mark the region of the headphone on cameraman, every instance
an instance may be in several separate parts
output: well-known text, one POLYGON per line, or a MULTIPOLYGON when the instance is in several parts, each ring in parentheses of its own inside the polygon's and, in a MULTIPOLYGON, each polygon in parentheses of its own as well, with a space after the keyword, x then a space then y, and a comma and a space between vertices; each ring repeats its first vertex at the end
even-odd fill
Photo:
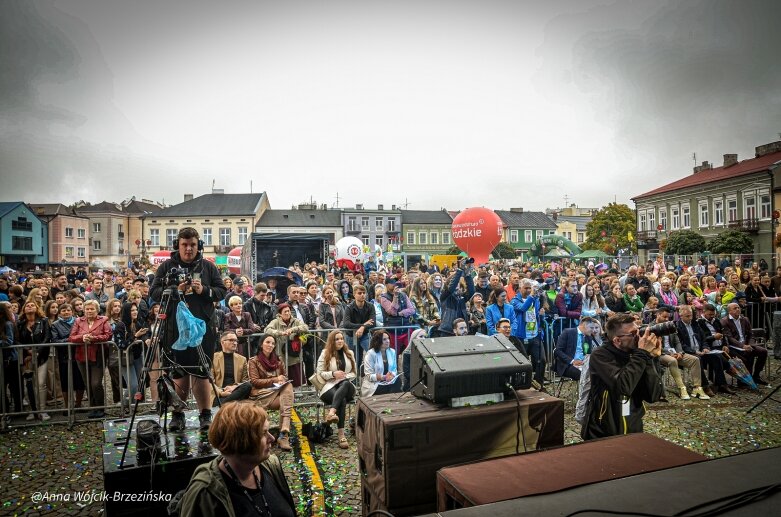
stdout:
MULTIPOLYGON (((180 230, 177 236, 174 240, 173 245, 174 250, 178 250, 179 246, 179 240, 184 232, 189 230, 195 233, 196 237, 199 235, 196 229, 191 227, 185 227, 180 230)), ((199 238, 197 242, 197 251, 202 252, 204 248, 204 242, 199 238)))

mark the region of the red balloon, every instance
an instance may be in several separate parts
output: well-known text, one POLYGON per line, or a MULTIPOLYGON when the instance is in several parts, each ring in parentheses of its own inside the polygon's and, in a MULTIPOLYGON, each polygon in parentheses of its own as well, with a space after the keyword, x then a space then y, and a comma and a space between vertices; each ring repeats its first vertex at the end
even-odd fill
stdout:
POLYGON ((490 254, 502 238, 502 221, 494 211, 481 207, 473 207, 460 212, 454 219, 452 225, 453 238, 456 244, 479 264, 484 264, 488 262, 490 254))
POLYGON ((241 254, 243 248, 239 247, 234 248, 228 253, 227 258, 228 269, 230 273, 239 274, 241 273, 241 254))

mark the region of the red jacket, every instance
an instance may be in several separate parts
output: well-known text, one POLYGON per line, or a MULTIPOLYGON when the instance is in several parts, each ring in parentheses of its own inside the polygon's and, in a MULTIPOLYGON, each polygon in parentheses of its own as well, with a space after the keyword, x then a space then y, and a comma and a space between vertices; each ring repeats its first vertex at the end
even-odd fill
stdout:
POLYGON ((104 316, 97 316, 91 327, 88 323, 86 317, 81 317, 77 318, 73 325, 69 339, 70 343, 84 343, 83 336, 86 334, 92 334, 93 338, 90 344, 80 347, 76 347, 75 358, 78 362, 85 362, 85 348, 88 361, 95 362, 98 360, 98 351, 105 346, 101 343, 112 339, 112 330, 107 318, 104 316))

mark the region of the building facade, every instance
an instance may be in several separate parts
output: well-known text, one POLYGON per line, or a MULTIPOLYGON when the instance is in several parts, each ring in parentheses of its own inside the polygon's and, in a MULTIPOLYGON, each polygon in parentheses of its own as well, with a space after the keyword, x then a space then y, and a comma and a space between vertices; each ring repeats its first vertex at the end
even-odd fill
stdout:
POLYGON ((73 209, 61 204, 31 204, 30 206, 39 218, 47 224, 49 265, 87 266, 90 262, 89 230, 90 224, 89 218, 75 214, 73 209))
POLYGON ((524 211, 523 208, 512 208, 508 211, 500 210, 495 211, 502 221, 503 225, 503 240, 513 248, 520 259, 525 260, 529 259, 532 245, 543 236, 556 233, 557 224, 543 212, 524 211))
POLYGON ((444 254, 453 246, 452 233, 452 219, 449 213, 444 210, 401 210, 403 252, 406 258, 407 263, 411 266, 422 260, 428 261, 431 255, 444 254))
POLYGON ((722 166, 716 167, 706 161, 694 168, 693 174, 635 197, 639 259, 643 261, 659 252, 661 242, 673 232, 684 229, 697 231, 708 241, 727 229, 736 229, 749 235, 753 239, 755 259, 763 258, 771 264, 776 252, 773 212, 778 204, 774 199, 778 184, 778 167, 781 162, 781 141, 756 147, 754 158, 738 161, 737 154, 725 154, 722 166))
POLYGON ((264 213, 270 206, 266 193, 238 194, 226 194, 220 191, 196 197, 185 195, 185 201, 181 203, 142 217, 145 249, 145 254, 150 255, 158 251, 173 251, 173 242, 181 229, 188 226, 196 229, 204 243, 204 257, 217 260, 225 258, 232 249, 243 245, 264 213))
POLYGON ((31 266, 44 266, 49 262, 47 228, 45 222, 38 217, 30 206, 23 202, 0 202, 0 265, 8 266, 14 269, 21 269, 31 266))
POLYGON ((341 219, 341 212, 336 209, 328 209, 325 205, 318 208, 310 205, 300 205, 296 208, 292 208, 287 210, 269 209, 264 212, 256 224, 255 231, 266 234, 275 233, 315 234, 327 236, 331 246, 344 236, 344 231, 341 219))
POLYGON ((394 205, 387 211, 383 205, 378 205, 377 209, 369 209, 358 203, 354 208, 348 208, 342 209, 342 221, 345 236, 353 236, 358 238, 371 250, 375 250, 378 245, 383 252, 389 248, 395 252, 401 250, 401 234, 402 228, 401 211, 394 205))

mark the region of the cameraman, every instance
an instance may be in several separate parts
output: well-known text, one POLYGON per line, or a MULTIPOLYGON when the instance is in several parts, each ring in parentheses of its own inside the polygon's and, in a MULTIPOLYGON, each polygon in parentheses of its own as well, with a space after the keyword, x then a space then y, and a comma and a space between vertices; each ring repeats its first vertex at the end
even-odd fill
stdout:
POLYGON ((658 401, 663 393, 662 381, 654 365, 655 359, 662 354, 661 340, 647 328, 642 337, 630 314, 620 314, 607 319, 607 330, 608 342, 603 346, 597 347, 590 355, 589 366, 591 385, 584 423, 580 434, 584 440, 643 431, 642 418, 645 412, 644 402, 652 403, 658 401))
MULTIPOLYGON (((199 234, 193 227, 181 229, 177 237, 177 250, 157 269, 151 291, 151 298, 159 302, 169 280, 179 281, 179 279, 168 279, 169 273, 174 267, 183 271, 184 281, 175 286, 182 295, 189 309, 194 316, 206 322, 206 333, 202 340, 201 347, 210 364, 201 364, 197 347, 189 347, 184 350, 172 350, 171 347, 178 337, 178 329, 176 325, 176 314, 178 303, 170 303, 166 311, 167 322, 165 335, 161 336, 163 349, 170 354, 177 368, 171 374, 177 393, 182 400, 186 400, 190 390, 192 377, 192 389, 200 414, 199 418, 201 431, 208 429, 211 423, 211 386, 209 380, 209 374, 217 337, 214 329, 209 323, 215 311, 215 304, 224 298, 227 290, 215 265, 203 259, 199 244, 199 234)), ((174 411, 168 428, 172 431, 182 431, 185 426, 185 416, 183 412, 174 411)))
POLYGON ((453 323, 456 319, 461 318, 465 320, 469 320, 469 315, 466 304, 475 293, 475 288, 472 273, 474 266, 474 259, 467 260, 459 260, 458 267, 448 278, 445 287, 440 295, 441 311, 441 321, 438 330, 438 336, 446 337, 453 335, 453 323), (465 279, 466 291, 463 290, 461 283, 462 276, 465 279))

